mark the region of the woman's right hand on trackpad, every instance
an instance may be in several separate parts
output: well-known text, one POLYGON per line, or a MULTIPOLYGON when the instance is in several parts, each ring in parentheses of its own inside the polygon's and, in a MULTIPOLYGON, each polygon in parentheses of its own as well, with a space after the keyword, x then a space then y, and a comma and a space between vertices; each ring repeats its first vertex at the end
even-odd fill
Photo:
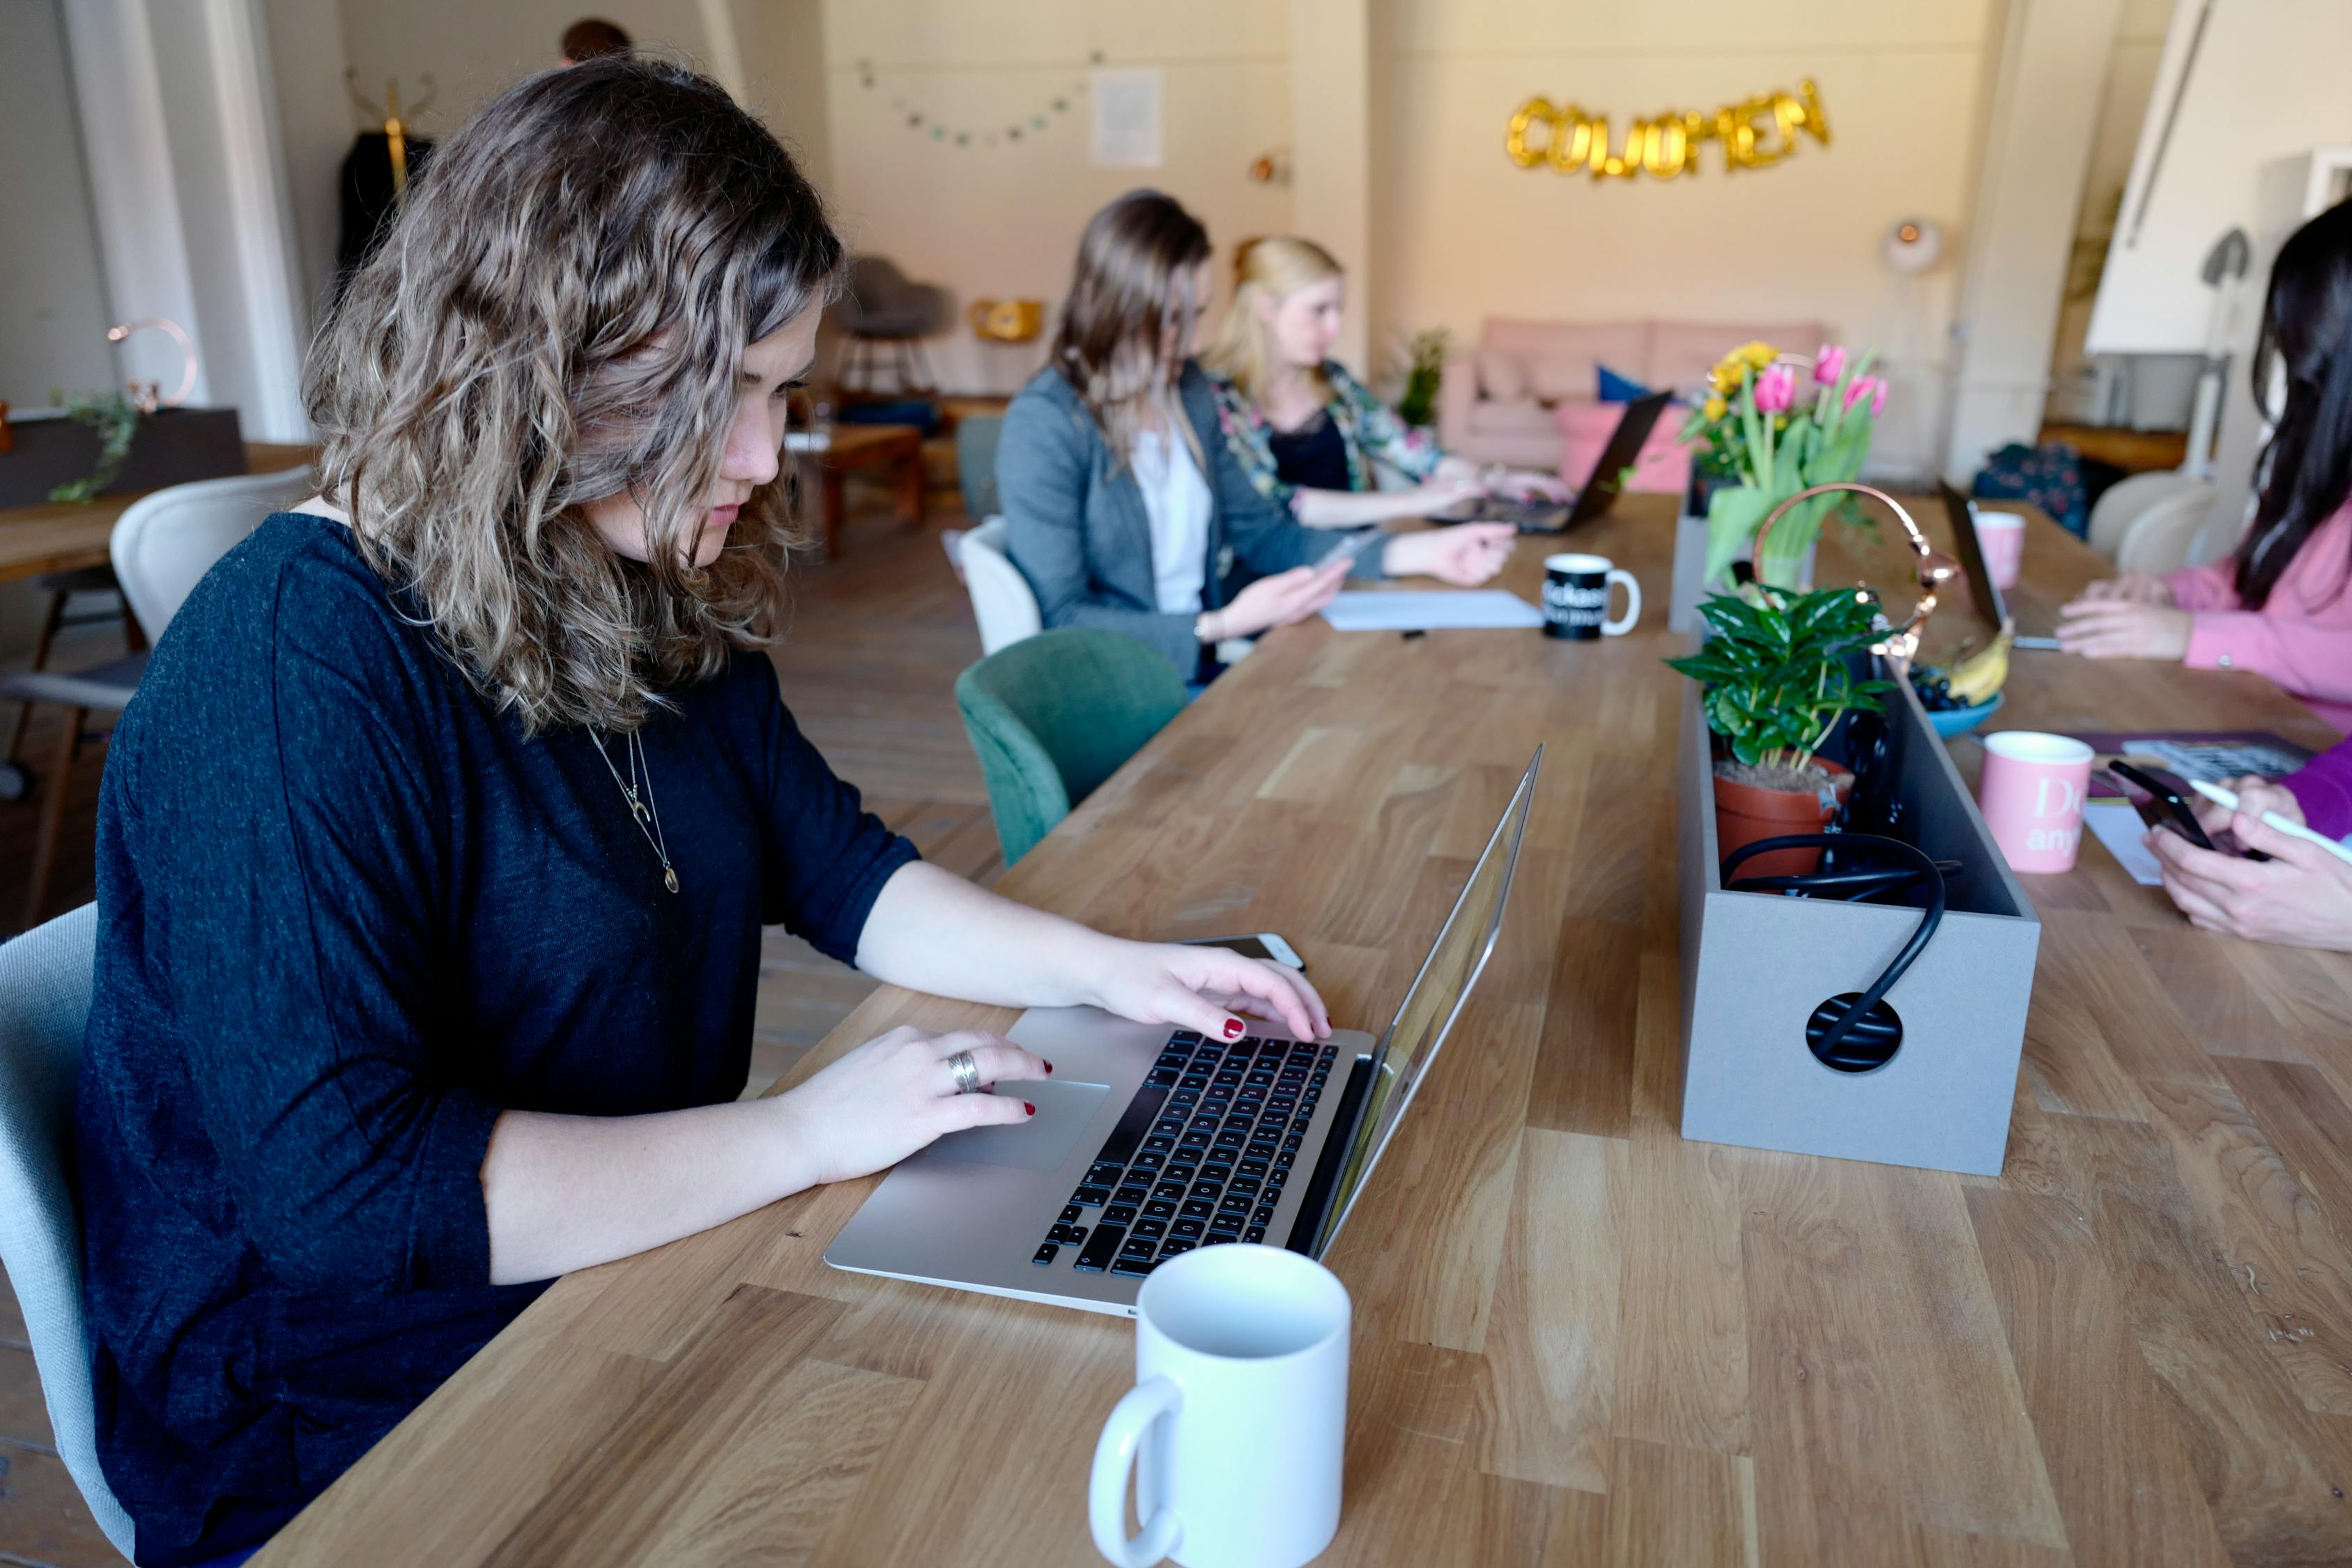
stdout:
POLYGON ((791 1120, 786 1146, 806 1180, 786 1189, 853 1178, 888 1167, 949 1132, 986 1124, 1026 1121, 1034 1112, 1032 1104, 1016 1096, 958 1092, 954 1058, 962 1051, 971 1054, 976 1086, 1044 1079, 1051 1074, 1051 1064, 1000 1037, 977 1030, 937 1033, 902 1026, 856 1047, 779 1098, 791 1120))

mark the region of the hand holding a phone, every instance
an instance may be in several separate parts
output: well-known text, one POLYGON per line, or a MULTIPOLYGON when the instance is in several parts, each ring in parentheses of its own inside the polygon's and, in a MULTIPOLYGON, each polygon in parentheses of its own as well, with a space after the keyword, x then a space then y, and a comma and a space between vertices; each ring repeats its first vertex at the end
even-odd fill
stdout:
POLYGON ((1319 612, 1339 591, 1352 562, 1342 554, 1322 565, 1300 566, 1252 583, 1222 609, 1204 613, 1196 624, 1204 643, 1248 636, 1277 626, 1294 624, 1319 612))
POLYGON ((2232 819, 2241 813, 2259 820, 2266 812, 2273 812, 2288 821, 2303 826, 2306 821, 2299 801, 2292 792, 2274 781, 2256 774, 2223 781, 2223 784, 2236 795, 2240 805, 2237 813, 2200 795, 2191 803, 2199 820, 2209 834, 2217 837, 2231 829, 2232 819))
POLYGON ((2160 863, 2165 891, 2194 926, 2247 940, 2352 952, 2352 867, 2321 846, 2278 831, 2246 811, 2241 779, 2242 810, 2229 816, 2227 828, 2243 849, 2263 851, 2272 858, 2260 862, 2217 851, 2200 849, 2177 834, 2158 830, 2147 836, 2147 843, 2160 863))

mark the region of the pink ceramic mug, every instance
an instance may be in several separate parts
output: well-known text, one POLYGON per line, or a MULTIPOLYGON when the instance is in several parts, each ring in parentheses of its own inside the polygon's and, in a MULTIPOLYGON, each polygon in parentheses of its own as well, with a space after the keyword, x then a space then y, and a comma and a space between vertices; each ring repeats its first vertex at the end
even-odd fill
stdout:
POLYGON ((1979 805, 1992 836, 2012 870, 2022 873, 2057 873, 2073 868, 2082 836, 2083 809, 2094 753, 2090 745, 2069 737, 2032 731, 2000 731, 1983 738, 1985 755, 1979 781, 1979 805))
POLYGON ((2005 591, 2015 586, 2020 577, 2027 520, 2020 513, 1981 510, 1976 514, 1976 527, 1980 552, 1995 585, 2005 591))

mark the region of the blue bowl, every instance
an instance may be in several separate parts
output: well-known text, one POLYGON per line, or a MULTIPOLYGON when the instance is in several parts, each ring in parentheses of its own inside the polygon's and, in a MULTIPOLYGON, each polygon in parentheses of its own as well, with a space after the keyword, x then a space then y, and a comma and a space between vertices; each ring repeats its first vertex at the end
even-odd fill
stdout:
POLYGON ((1990 700, 1965 708, 1929 711, 1926 714, 1940 737, 1948 740, 1967 733, 1977 728, 2001 706, 2005 693, 1997 693, 1990 700))

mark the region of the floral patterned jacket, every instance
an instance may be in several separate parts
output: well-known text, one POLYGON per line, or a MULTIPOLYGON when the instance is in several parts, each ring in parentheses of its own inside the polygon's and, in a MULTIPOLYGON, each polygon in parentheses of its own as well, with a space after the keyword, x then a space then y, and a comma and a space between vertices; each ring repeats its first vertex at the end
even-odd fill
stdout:
MULTIPOLYGON (((1444 456, 1431 432, 1410 426, 1335 361, 1326 361, 1321 368, 1333 392, 1326 411, 1339 429, 1346 453, 1351 489, 1363 492, 1376 488, 1370 466, 1373 459, 1386 462, 1417 483, 1429 478, 1444 456)), ((1296 487, 1280 480, 1270 442, 1272 428, 1262 408, 1230 382, 1210 374, 1221 429, 1231 452, 1255 489, 1273 503, 1295 510, 1296 487)))

